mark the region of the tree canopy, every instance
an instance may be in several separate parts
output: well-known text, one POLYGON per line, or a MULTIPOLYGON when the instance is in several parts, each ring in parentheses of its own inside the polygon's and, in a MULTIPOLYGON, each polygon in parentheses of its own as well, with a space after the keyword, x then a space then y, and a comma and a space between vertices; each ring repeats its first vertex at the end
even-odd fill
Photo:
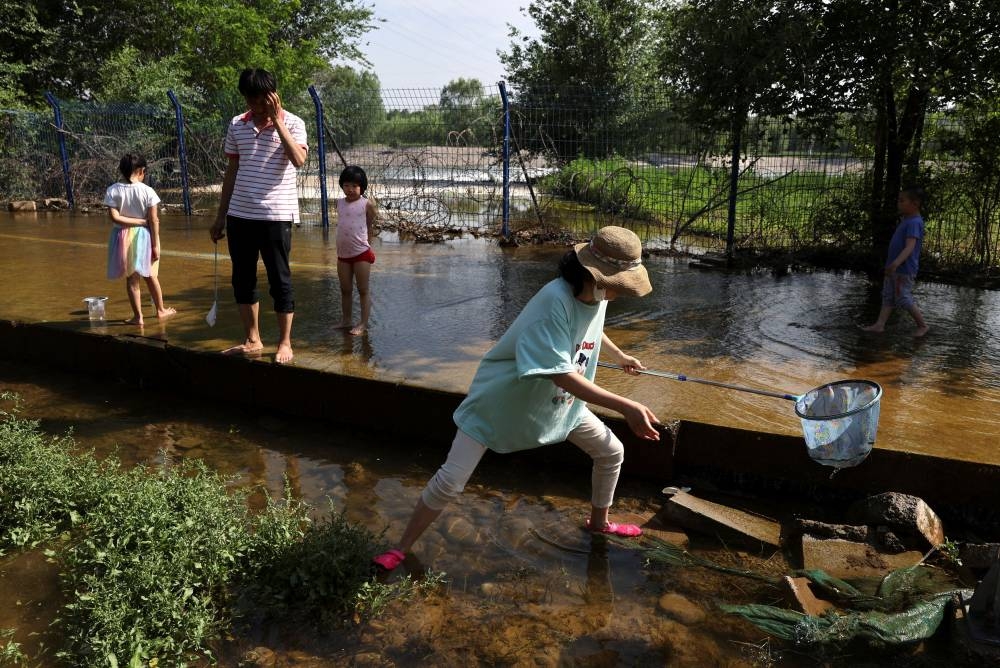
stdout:
POLYGON ((665 12, 665 40, 661 48, 660 64, 667 81, 677 87, 679 99, 693 121, 733 127, 749 113, 797 116, 827 129, 842 112, 866 113, 873 118, 873 163, 869 190, 870 238, 877 255, 883 251, 894 227, 896 194, 902 185, 918 178, 923 127, 929 111, 995 97, 1000 93, 1000 5, 993 0, 824 0, 685 0, 665 12))
POLYGON ((338 145, 348 147, 358 143, 371 140, 373 131, 381 124, 385 117, 385 109, 381 98, 379 78, 374 74, 366 71, 359 72, 347 66, 340 65, 318 72, 313 82, 324 103, 325 117, 329 123, 328 127, 338 145))
POLYGON ((203 95, 214 95, 220 91, 235 90, 239 72, 247 66, 263 67, 275 73, 281 90, 303 91, 314 73, 326 67, 329 57, 366 64, 359 42, 362 35, 373 26, 373 10, 361 0, 265 0, 249 3, 238 0, 117 0, 113 4, 94 0, 0 0, 5 21, 0 30, 0 81, 13 90, 11 97, 28 104, 40 105, 46 90, 68 97, 93 97, 102 93, 118 93, 132 81, 143 83, 143 68, 156 68, 161 77, 203 95))
POLYGON ((541 31, 540 38, 530 38, 511 26, 509 50, 499 54, 522 113, 558 105, 561 121, 550 127, 554 133, 551 140, 560 144, 564 155, 575 158, 578 151, 588 153, 599 148, 590 139, 604 131, 608 124, 626 124, 657 77, 656 57, 657 19, 665 0, 535 0, 525 10, 541 31))

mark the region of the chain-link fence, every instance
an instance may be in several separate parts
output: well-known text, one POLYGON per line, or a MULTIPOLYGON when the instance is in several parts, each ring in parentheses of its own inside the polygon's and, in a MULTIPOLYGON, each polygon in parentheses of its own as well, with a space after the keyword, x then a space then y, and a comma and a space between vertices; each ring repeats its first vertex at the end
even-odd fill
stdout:
MULTIPOLYGON (((608 223, 628 224, 642 233, 650 246, 713 250, 725 248, 729 207, 735 207, 735 248, 796 251, 817 246, 846 249, 864 247, 873 128, 866 116, 844 117, 839 124, 818 129, 790 119, 751 118, 740 138, 734 172, 732 136, 702 132, 673 113, 664 91, 651 90, 640 100, 574 89, 504 90, 494 86, 448 87, 439 90, 313 89, 315 97, 287 95, 289 109, 306 120, 311 148, 307 164, 298 172, 302 222, 316 225, 328 219, 330 200, 340 196, 337 177, 345 163, 364 167, 385 225, 422 238, 438 238, 449 233, 586 233, 608 223), (319 156, 319 131, 327 150, 319 156)), ((242 110, 241 99, 218 100, 217 114, 185 121, 186 156, 181 156, 174 109, 61 102, 70 186, 80 199, 98 199, 113 180, 119 156, 126 151, 142 151, 150 162, 149 183, 171 207, 183 203, 182 165, 195 210, 215 206, 225 165, 222 147, 227 121, 242 110)), ((997 258, 1000 211, 1000 143, 1000 122, 991 116, 964 116, 944 112, 930 116, 923 129, 919 170, 931 195, 925 250, 942 264, 991 266, 997 258)), ((22 112, 0 114, 0 200, 64 195, 54 118, 22 112)))
POLYGON ((65 197, 65 191, 61 163, 58 151, 52 150, 56 145, 56 132, 51 117, 27 111, 0 110, 0 200, 26 200, 65 197))

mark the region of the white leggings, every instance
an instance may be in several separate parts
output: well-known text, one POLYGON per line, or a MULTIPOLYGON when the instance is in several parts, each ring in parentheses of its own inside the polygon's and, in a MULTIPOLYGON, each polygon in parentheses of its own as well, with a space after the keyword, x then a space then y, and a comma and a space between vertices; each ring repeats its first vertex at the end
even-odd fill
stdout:
MULTIPOLYGON (((581 423, 568 435, 567 440, 575 445, 592 457, 592 506, 602 509, 610 507, 624 458, 624 448, 621 442, 606 425, 595 416, 589 409, 585 407, 581 423)), ((434 510, 441 510, 461 493, 487 448, 458 429, 447 459, 431 479, 423 491, 421 497, 425 505, 434 510)))

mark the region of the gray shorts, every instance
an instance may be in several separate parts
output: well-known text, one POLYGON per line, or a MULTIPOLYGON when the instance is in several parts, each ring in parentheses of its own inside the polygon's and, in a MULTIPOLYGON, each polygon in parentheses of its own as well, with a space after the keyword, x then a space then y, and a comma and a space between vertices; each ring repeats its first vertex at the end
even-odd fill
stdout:
POLYGON ((911 308, 916 304, 912 293, 915 280, 914 276, 903 274, 896 274, 892 276, 886 276, 883 283, 882 294, 882 302, 883 306, 890 306, 904 308, 911 308))

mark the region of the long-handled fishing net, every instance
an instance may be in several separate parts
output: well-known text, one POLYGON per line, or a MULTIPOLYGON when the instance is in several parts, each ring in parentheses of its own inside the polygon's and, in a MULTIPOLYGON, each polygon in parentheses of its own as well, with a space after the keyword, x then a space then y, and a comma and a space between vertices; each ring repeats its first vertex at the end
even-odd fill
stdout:
POLYGON ((206 316, 206 321, 209 326, 212 327, 216 324, 217 316, 218 284, 218 246, 216 242, 215 246, 214 259, 214 281, 213 304, 206 316))
MULTIPOLYGON (((874 445, 879 418, 882 389, 877 383, 867 380, 840 380, 820 386, 801 395, 746 387, 674 373, 649 370, 636 370, 640 374, 698 383, 787 400, 795 401, 795 411, 800 420, 809 456, 818 463, 839 469, 855 466, 866 458, 874 445)), ((623 367, 598 361, 598 366, 619 369, 623 367)))

